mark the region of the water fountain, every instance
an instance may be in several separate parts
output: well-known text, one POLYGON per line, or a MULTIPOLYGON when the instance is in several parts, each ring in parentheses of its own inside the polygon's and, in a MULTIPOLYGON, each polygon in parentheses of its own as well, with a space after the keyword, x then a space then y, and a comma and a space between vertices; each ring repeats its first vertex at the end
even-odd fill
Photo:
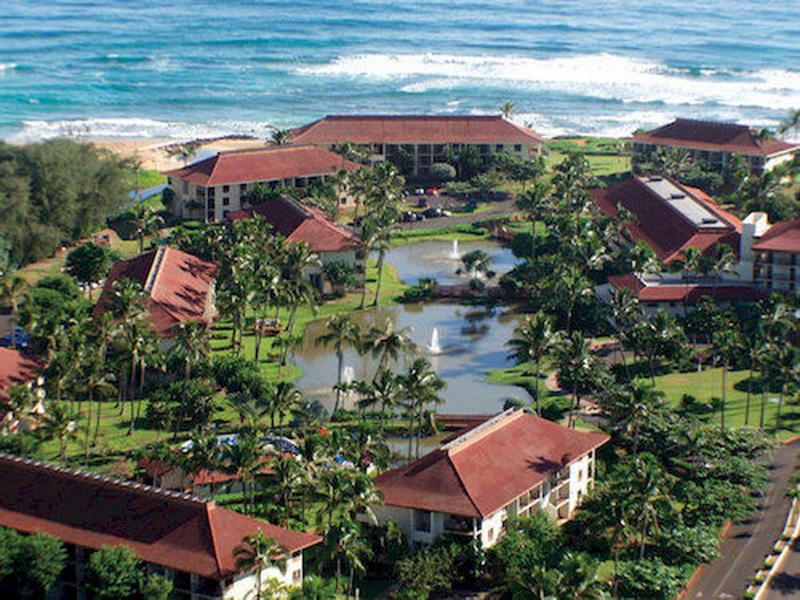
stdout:
POLYGON ((355 374, 354 367, 349 365, 345 365, 343 369, 342 374, 342 383, 346 385, 352 384, 355 378, 355 374))
POLYGON ((454 239, 452 242, 452 250, 450 254, 450 258, 454 260, 458 260, 460 257, 458 239, 454 239))
POLYGON ((439 338, 439 331, 437 327, 434 327, 431 335, 431 339, 430 343, 428 347, 428 351, 432 354, 441 354, 442 350, 439 338))

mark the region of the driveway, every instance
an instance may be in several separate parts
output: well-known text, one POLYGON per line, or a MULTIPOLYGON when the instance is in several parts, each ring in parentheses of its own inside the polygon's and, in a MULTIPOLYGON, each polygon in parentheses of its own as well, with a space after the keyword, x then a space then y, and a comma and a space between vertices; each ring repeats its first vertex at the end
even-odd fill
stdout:
POLYGON ((515 211, 515 200, 505 200, 507 201, 493 202, 488 204, 489 208, 476 213, 456 214, 452 217, 448 217, 428 219, 421 221, 399 224, 400 230, 410 230, 433 229, 463 224, 471 224, 477 222, 481 222, 494 217, 509 215, 515 211))
MULTIPOLYGON (((789 501, 786 494, 789 479, 794 471, 800 449, 800 439, 790 444, 780 446, 773 455, 770 465, 769 482, 758 510, 748 521, 732 527, 720 546, 720 554, 715 560, 701 568, 684 595, 684 599, 740 599, 748 583, 782 532, 789 511, 789 501)), ((800 573, 800 564, 794 563, 797 567, 793 572, 800 573)), ((778 598, 799 596, 790 594, 786 596, 773 596, 778 598)), ((794 559, 798 558, 795 552, 794 559)))

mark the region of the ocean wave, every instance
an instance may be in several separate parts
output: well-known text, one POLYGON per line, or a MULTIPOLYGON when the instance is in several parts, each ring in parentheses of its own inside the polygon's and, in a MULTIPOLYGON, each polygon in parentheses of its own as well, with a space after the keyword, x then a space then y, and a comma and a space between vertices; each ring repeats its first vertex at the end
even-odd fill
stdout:
POLYGON ((247 121, 212 121, 204 123, 195 123, 144 118, 95 118, 89 119, 54 120, 24 120, 21 129, 8 136, 8 141, 15 143, 27 143, 60 137, 69 137, 81 139, 144 139, 181 141, 202 138, 210 138, 228 135, 248 135, 258 137, 268 137, 272 129, 270 123, 247 121))
POLYGON ((296 70, 299 75, 362 78, 384 81, 399 80, 399 90, 406 93, 422 93, 433 90, 458 88, 466 85, 509 88, 521 86, 628 103, 640 102, 676 105, 709 105, 764 108, 772 110, 785 110, 800 105, 800 72, 783 69, 766 69, 748 72, 706 68, 695 70, 671 67, 665 64, 640 58, 604 53, 545 59, 528 58, 516 55, 500 56, 429 54, 362 54, 341 56, 326 64, 304 66, 296 70))
POLYGON ((0 72, 13 70, 17 68, 18 65, 15 63, 0 63, 0 72))

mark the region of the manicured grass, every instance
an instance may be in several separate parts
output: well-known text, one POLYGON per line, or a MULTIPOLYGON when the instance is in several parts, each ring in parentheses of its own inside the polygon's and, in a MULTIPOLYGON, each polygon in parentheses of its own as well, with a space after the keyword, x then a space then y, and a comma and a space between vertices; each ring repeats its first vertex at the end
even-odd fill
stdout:
MULTIPOLYGON (((138 185, 140 189, 144 189, 167 183, 167 177, 159 171, 150 169, 139 169, 138 174, 138 185)), ((129 176, 129 184, 131 189, 135 189, 137 182, 137 175, 134 171, 129 176)))
MULTIPOLYGON (((631 162, 629 156, 615 155, 608 155, 584 154, 589 163, 592 173, 597 176, 603 176, 627 172, 631 171, 631 162)), ((554 167, 564 160, 566 154, 559 152, 553 150, 546 158, 547 165, 550 169, 554 167)))
POLYGON ((606 154, 617 155, 622 153, 625 149, 625 142, 619 138, 597 137, 565 137, 555 139, 548 142, 547 145, 551 150, 562 153, 573 152, 579 152, 589 154, 606 154))
MULTIPOLYGON (((678 405, 683 395, 688 394, 694 397, 707 411, 703 417, 713 422, 720 422, 719 411, 714 408, 712 398, 722 398, 722 368, 709 368, 700 372, 676 373, 656 377, 656 388, 664 393, 667 400, 678 405)), ((785 398, 781 413, 781 427, 776 433, 774 429, 777 410, 778 392, 768 392, 765 407, 765 429, 774 434, 779 439, 787 439, 800 433, 800 404, 796 396, 790 400, 785 398)), ((725 414, 726 426, 741 427, 745 424, 748 370, 728 372, 728 382, 726 394, 726 410, 725 414)), ((761 393, 753 393, 751 398, 749 424, 755 427, 759 425, 761 401, 761 393)), ((753 390, 759 390, 757 378, 753 385, 753 390)))
POLYGON ((478 241, 477 240, 489 239, 489 232, 486 228, 478 227, 468 224, 460 224, 447 227, 428 229, 407 230, 396 233, 392 239, 392 245, 397 246, 426 241, 446 241, 454 239, 478 241))

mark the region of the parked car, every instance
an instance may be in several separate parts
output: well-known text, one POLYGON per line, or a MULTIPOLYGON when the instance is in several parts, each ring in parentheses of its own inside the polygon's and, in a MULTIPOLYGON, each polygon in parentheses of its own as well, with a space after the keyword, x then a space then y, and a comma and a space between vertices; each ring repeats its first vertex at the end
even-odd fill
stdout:
POLYGON ((434 196, 438 196, 440 191, 436 188, 432 187, 427 189, 425 192, 427 195, 434 196))
POLYGON ((420 208, 426 208, 428 205, 428 198, 424 197, 420 197, 416 205, 420 208))
POLYGON ((414 194, 418 196, 421 196, 425 194, 425 192, 424 188, 417 188, 414 190, 414 194))
POLYGON ((423 210, 423 215, 427 218, 438 218, 443 216, 443 209, 435 207, 431 207, 424 211, 423 210))
POLYGON ((402 222, 415 222, 416 218, 415 213, 414 213, 410 211, 405 211, 403 212, 402 212, 400 217, 402 222))

